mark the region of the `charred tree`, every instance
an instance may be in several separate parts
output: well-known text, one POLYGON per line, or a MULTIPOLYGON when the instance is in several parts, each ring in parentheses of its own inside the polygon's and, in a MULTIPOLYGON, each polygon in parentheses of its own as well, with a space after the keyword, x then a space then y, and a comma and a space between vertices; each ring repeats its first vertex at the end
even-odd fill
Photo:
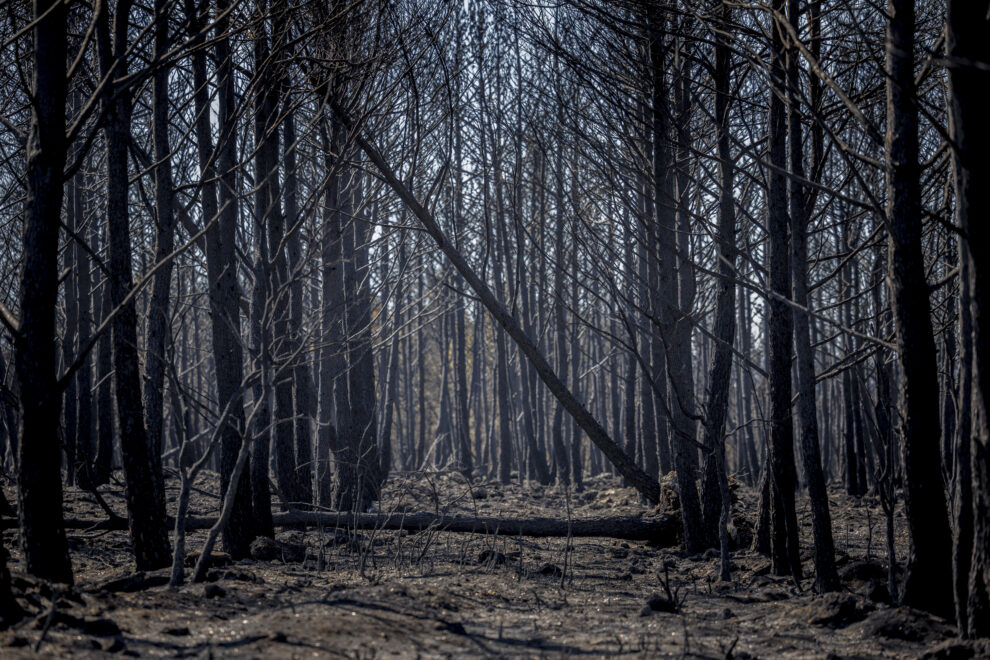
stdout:
MULTIPOLYGON (((708 452, 704 467, 703 510, 706 533, 711 541, 717 540, 721 551, 721 579, 729 580, 728 525, 731 514, 731 500, 728 487, 724 431, 729 409, 729 395, 732 371, 732 351, 736 327, 735 288, 737 252, 734 187, 735 165, 731 151, 729 117, 731 107, 730 84, 732 63, 729 40, 722 28, 716 34, 715 57, 713 74, 715 89, 715 120, 718 132, 719 199, 717 232, 719 276, 713 334, 716 340, 710 370, 704 429, 704 449, 708 452)), ((720 21, 727 26, 731 19, 731 7, 726 1, 720 7, 720 21)))
POLYGON ((915 9, 914 0, 890 0, 888 4, 887 51, 887 223, 889 234, 889 282, 900 369, 900 408, 903 421, 905 498, 910 544, 902 599, 905 604, 945 616, 953 616, 951 535, 941 470, 938 384, 935 346, 921 237, 922 231, 918 134, 918 103, 914 79, 915 9))
MULTIPOLYGON (((958 585, 962 576, 968 574, 968 596, 964 606, 957 610, 960 631, 967 637, 990 637, 990 418, 990 303, 987 299, 990 294, 990 243, 986 223, 990 208, 990 167, 985 156, 990 144, 990 128, 981 109, 985 104, 981 95, 990 81, 990 41, 986 37, 988 6, 986 1, 951 0, 948 5, 947 40, 953 150, 956 171, 957 217, 963 234, 959 241, 964 245, 960 261, 963 277, 962 320, 964 373, 968 373, 970 394, 960 402, 962 406, 971 405, 967 427, 960 425, 960 447, 956 461, 970 460, 969 475, 964 465, 959 466, 957 489, 963 499, 970 493, 973 500, 958 507, 958 516, 972 515, 972 522, 960 519, 957 523, 962 532, 955 559, 958 585), (966 562, 965 551, 971 542, 973 552, 966 562), (966 529, 971 524, 971 541, 966 529)), ((963 600, 961 592, 958 598, 961 606, 963 600)))
POLYGON ((116 6, 111 20, 109 7, 102 5, 96 22, 101 71, 108 81, 104 91, 106 114, 103 126, 107 151, 107 213, 109 244, 109 272, 110 300, 114 310, 112 331, 114 379, 122 464, 124 469, 129 527, 138 571, 162 568, 172 564, 165 515, 165 498, 159 454, 152 452, 145 425, 139 367, 137 332, 138 321, 136 306, 132 296, 133 282, 128 200, 129 188, 128 149, 131 138, 132 97, 130 89, 117 81, 127 77, 129 14, 134 3, 125 0, 116 6))
POLYGON ((768 312, 768 370, 770 437, 768 450, 771 487, 775 494, 774 500, 780 507, 773 510, 775 571, 779 574, 790 573, 797 582, 801 579, 800 553, 795 502, 795 482, 796 478, 791 400, 792 396, 790 363, 793 333, 793 321, 789 302, 791 283, 787 178, 787 142, 785 105, 786 91, 786 55, 780 22, 783 18, 784 0, 774 0, 769 69, 771 83, 768 120, 769 160, 767 199, 768 268, 770 292, 767 300, 768 312), (780 542, 786 543, 786 553, 781 553, 780 542))
MULTIPOLYGON (((790 241, 793 303, 794 342, 797 361, 797 401, 802 461, 810 499, 815 556, 815 587, 818 592, 837 591, 840 585, 835 565, 831 520, 826 482, 821 463, 816 398, 816 380, 813 351, 811 343, 807 265, 808 261, 807 241, 810 193, 803 182, 806 178, 804 163, 803 136, 803 115, 801 108, 798 56, 797 46, 793 44, 787 50, 788 125, 790 158, 790 241)), ((800 13, 798 0, 787 0, 787 11, 793 35, 798 33, 800 13)), ((812 167, 818 170, 823 155, 815 150, 812 167)), ((815 5, 809 5, 809 12, 819 11, 815 5)), ((809 17, 813 24, 819 20, 816 15, 809 17)), ((813 36, 818 31, 813 25, 813 36)))
POLYGON ((155 165, 154 169, 156 226, 155 260, 163 265, 155 272, 147 318, 146 358, 144 398, 148 443, 153 460, 154 477, 159 483, 157 488, 164 488, 161 461, 164 445, 164 423, 166 348, 169 330, 169 305, 173 266, 173 261, 169 258, 174 248, 175 216, 173 209, 173 192, 171 151, 169 141, 169 102, 168 79, 171 68, 166 58, 170 47, 169 30, 170 4, 164 0, 155 0, 154 59, 160 61, 155 70, 152 81, 152 127, 155 165))
MULTIPOLYGON (((237 280, 238 270, 236 238, 238 199, 236 192, 236 139, 233 122, 235 103, 227 28, 229 24, 228 5, 222 0, 216 4, 218 15, 214 30, 216 37, 213 50, 217 63, 217 106, 220 131, 216 147, 211 134, 206 42, 208 17, 194 0, 187 0, 185 8, 193 44, 192 68, 194 84, 195 130, 200 181, 199 192, 201 210, 206 227, 206 249, 212 348, 219 409, 230 406, 231 412, 221 423, 219 460, 221 495, 226 495, 245 431, 245 423, 241 390, 243 375, 243 350, 240 326, 240 292, 237 280)), ((222 532, 224 546, 233 558, 247 557, 254 533, 251 509, 249 471, 245 470, 237 483, 233 508, 222 532)))
POLYGON ((67 6, 59 1, 37 0, 33 7, 33 77, 31 83, 31 121, 27 144, 26 187, 22 241, 24 260, 19 292, 20 320, 5 318, 8 329, 15 333, 15 364, 21 403, 21 429, 18 466, 18 506, 22 547, 27 571, 43 579, 72 584, 73 578, 63 523, 59 429, 61 393, 57 384, 55 318, 59 279, 58 264, 59 234, 63 197, 63 171, 66 160, 66 49, 67 6))

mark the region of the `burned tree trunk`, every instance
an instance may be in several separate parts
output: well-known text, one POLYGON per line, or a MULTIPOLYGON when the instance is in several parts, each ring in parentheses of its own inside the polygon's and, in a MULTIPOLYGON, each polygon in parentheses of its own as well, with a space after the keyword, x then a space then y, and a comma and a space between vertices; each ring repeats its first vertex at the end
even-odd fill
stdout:
POLYGON ((58 287, 58 241, 62 203, 63 171, 66 159, 65 121, 66 105, 66 50, 67 6, 59 1, 39 0, 34 5, 32 102, 30 130, 27 143, 26 184, 23 236, 23 267, 19 292, 20 320, 15 327, 15 362, 20 393, 22 421, 18 466, 18 497, 21 540, 27 572, 54 582, 72 583, 73 576, 63 524, 59 437, 61 393, 56 384, 56 349, 55 316, 58 287))
POLYGON ((970 349, 963 352, 964 370, 970 372, 970 397, 961 401, 962 406, 972 405, 970 412, 971 428, 959 441, 968 451, 958 451, 957 460, 966 460, 964 454, 971 453, 969 472, 962 466, 957 474, 961 480, 972 480, 971 484, 956 484, 972 493, 971 514, 964 505, 958 515, 971 515, 971 523, 972 540, 964 538, 960 550, 965 550, 968 541, 973 545, 969 565, 957 555, 957 571, 968 574, 968 598, 964 609, 959 610, 959 628, 966 637, 990 637, 990 417, 990 261, 990 236, 986 225, 990 210, 990 165, 986 157, 990 144, 990 125, 986 120, 984 94, 990 81, 990 41, 987 36, 988 1, 951 0, 949 4, 947 30, 953 140, 956 172, 958 220, 963 232, 959 240, 965 243, 961 263, 967 280, 963 282, 963 319, 971 323, 971 331, 964 323, 962 343, 970 349))
MULTIPOLYGON (((519 347, 550 391, 575 419, 592 442, 598 446, 624 477, 651 503, 660 503, 660 486, 637 466, 608 435, 604 428, 566 386, 553 370, 536 345, 522 329, 518 322, 494 295, 489 287, 474 271, 443 233, 435 218, 412 194, 399 179, 377 148, 360 134, 356 132, 355 140, 387 183, 410 209, 454 266, 478 295, 483 305, 519 347)), ((341 108, 335 104, 334 112, 348 128, 354 129, 354 124, 341 108)))
MULTIPOLYGON (((186 11, 194 44, 200 46, 193 50, 194 107, 196 112, 195 129, 200 179, 200 204, 204 221, 207 225, 206 249, 213 356, 216 375, 219 410, 231 407, 220 433, 220 474, 221 496, 226 494, 245 430, 244 409, 240 400, 243 375, 243 351, 240 328, 240 297, 237 274, 236 232, 238 209, 233 168, 236 161, 236 140, 233 132, 234 94, 226 30, 230 19, 225 15, 218 19, 215 29, 218 36, 214 48, 219 66, 217 71, 219 91, 217 104, 220 133, 215 155, 210 123, 210 100, 207 85, 207 54, 204 49, 207 20, 193 0, 186 0, 186 11), (217 188, 219 178, 219 205, 217 188)), ((245 473, 235 486, 237 490, 234 508, 222 536, 224 545, 232 557, 242 558, 248 556, 250 543, 254 538, 251 508, 249 474, 245 473)), ((227 5, 221 1, 216 9, 223 14, 227 5)))
POLYGON ((791 293, 791 278, 787 184, 786 123, 784 99, 786 93, 785 68, 785 53, 779 21, 784 8, 784 0, 774 0, 773 7, 775 14, 771 27, 770 95, 768 124, 769 136, 769 162, 767 199, 768 207, 768 262, 770 293, 768 300, 768 373, 770 418, 769 466, 774 500, 780 507, 773 510, 775 571, 779 574, 790 573, 797 582, 801 579, 800 553, 795 502, 795 478, 794 445, 791 406, 792 391, 791 382, 792 315, 788 300, 791 293), (786 554, 781 552, 780 542, 786 543, 786 554), (780 564, 785 557, 787 565, 780 564))
MULTIPOLYGON (((351 437, 348 441, 355 450, 357 483, 353 485, 355 510, 366 510, 372 501, 377 500, 386 476, 381 473, 377 436, 377 409, 374 364, 372 348, 372 303, 369 258, 371 232, 363 197, 363 181, 358 169, 352 173, 351 197, 352 218, 344 243, 350 255, 345 272, 344 286, 351 299, 346 307, 347 319, 347 388, 349 404, 351 408, 351 437)), ((343 497, 342 485, 338 483, 338 498, 343 497)))
POLYGON ((688 323, 680 306, 678 269, 677 218, 668 121, 671 112, 667 106, 668 92, 665 75, 664 20, 654 12, 647 21, 652 92, 651 122, 652 138, 652 159, 654 182, 655 237, 659 264, 657 287, 659 298, 658 321, 665 360, 668 393, 665 401, 659 401, 666 410, 657 410, 658 425, 669 422, 669 434, 683 518, 686 549, 690 552, 701 552, 706 546, 701 508, 696 484, 697 454, 692 406, 693 394, 690 376, 690 346, 684 346, 685 330, 689 332, 688 323), (668 417, 667 421, 660 420, 661 413, 668 417))
POLYGON ((889 20, 887 30, 887 222, 889 233, 889 282, 901 373, 900 402, 904 433, 905 500, 910 544, 903 594, 904 604, 945 616, 953 616, 951 537, 941 469, 936 351, 921 240, 922 229, 918 149, 918 104, 914 82, 915 10, 913 0, 890 0, 888 6, 889 20))
MULTIPOLYGON (((69 466, 75 473, 77 483, 86 488, 93 487, 92 467, 96 422, 93 412, 92 394, 93 384, 91 358, 87 355, 75 378, 78 395, 76 436, 70 440, 74 445, 75 465, 69 466)), ((85 346, 90 340, 92 333, 92 292, 91 261, 80 240, 73 240, 74 264, 78 271, 75 279, 76 295, 78 300, 76 308, 77 317, 76 322, 78 346, 85 346)), ((77 174, 77 180, 73 188, 73 203, 77 220, 77 234, 94 236, 96 232, 82 232, 82 225, 85 221, 87 206, 82 184, 85 178, 77 174)))
MULTIPOLYGON (((831 520, 825 477, 822 468, 820 454, 815 385, 814 355, 811 343, 809 306, 807 260, 807 236, 810 211, 808 207, 809 191, 803 184, 805 178, 802 117, 800 106, 797 47, 793 45, 787 51, 788 112, 790 159, 790 222, 791 234, 790 243, 793 298, 796 306, 793 311, 794 339, 797 361, 798 401, 798 421, 800 430, 801 454, 811 507, 815 557, 815 585, 818 592, 836 591, 840 586, 835 564, 831 520)), ((795 34, 799 27, 799 9, 797 0, 787 0, 788 18, 795 34)), ((820 167, 816 160, 812 167, 820 167)))
MULTIPOLYGON (((130 296, 133 286, 128 200, 129 177, 128 166, 132 105, 131 90, 109 81, 104 98, 107 110, 104 128, 107 152, 107 217, 108 221, 110 301, 115 311, 111 326, 112 332, 114 378, 122 464, 124 469, 129 526, 138 570, 158 569, 172 564, 165 517, 165 499, 159 454, 152 454, 144 419, 137 337, 138 320, 135 302, 130 296)), ((129 17, 132 3, 126 0, 116 6, 112 22, 108 6, 102 6, 96 22, 102 74, 110 81, 123 78, 127 71, 129 17)))
MULTIPOLYGON (((169 107, 168 80, 170 67, 162 62, 155 71, 153 79, 152 121, 155 167, 156 236, 155 257, 157 263, 164 262, 154 275, 147 325, 145 389, 145 412, 149 450, 152 454, 155 479, 162 481, 161 457, 163 450, 166 350, 169 328, 168 312, 173 265, 169 258, 174 246, 175 216, 172 209, 173 199, 171 164, 168 130, 169 126, 169 107)), ((154 58, 164 58, 170 46, 168 34, 169 20, 169 4, 164 0, 155 0, 154 58)), ((163 481, 159 487, 164 488, 163 481)))
MULTIPOLYGON (((735 289, 737 249, 734 186, 735 163, 731 155, 729 119, 731 99, 730 95, 731 57, 727 37, 720 31, 716 36, 714 80, 716 94, 715 105, 715 119, 718 131, 719 183, 719 201, 717 234, 719 275, 713 331, 716 341, 710 371, 704 430, 704 447, 709 453, 704 466, 703 510, 706 534, 712 542, 717 539, 723 556, 722 578, 728 580, 728 525, 731 503, 729 495, 725 459, 725 422, 728 414, 732 367, 732 350, 735 334, 735 289)), ((732 14, 729 5, 724 1, 721 6, 721 18, 727 25, 732 14)))
MULTIPOLYGON (((290 100, 286 100, 285 105, 290 108, 285 112, 284 133, 285 194, 285 219, 291 230, 286 247, 290 285, 290 307, 288 349, 287 353, 294 355, 298 352, 304 340, 303 332, 304 285, 302 273, 303 263, 300 230, 297 226, 300 222, 297 198, 296 145, 295 119, 290 100)), ((313 503, 313 454, 312 419, 314 407, 313 379, 308 365, 303 356, 295 356, 296 363, 292 370, 293 399, 295 419, 295 468, 288 497, 296 503, 313 503)))
MULTIPOLYGON (((278 170, 277 165, 278 129, 269 122, 277 121, 277 108, 268 38, 267 2, 260 0, 255 4, 253 46, 254 63, 253 134, 254 139, 253 282, 250 319, 251 349, 255 370, 261 374, 252 391, 255 408, 254 422, 250 440, 252 445, 250 469, 252 505, 256 535, 274 538, 274 528, 271 521, 270 452, 273 444, 277 450, 291 448, 293 428, 291 422, 291 381, 276 377, 275 351, 276 333, 284 328, 287 308, 275 298, 283 281, 284 260, 272 250, 280 245, 282 220, 278 197, 278 170)), ((281 486, 281 475, 276 471, 276 478, 281 486)))

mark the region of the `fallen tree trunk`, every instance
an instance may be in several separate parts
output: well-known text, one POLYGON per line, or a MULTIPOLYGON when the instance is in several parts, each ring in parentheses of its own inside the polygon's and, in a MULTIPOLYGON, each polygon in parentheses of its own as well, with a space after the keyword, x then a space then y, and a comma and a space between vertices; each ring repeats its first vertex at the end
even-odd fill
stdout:
MULTIPOLYGON (((322 512, 293 512, 274 515, 275 527, 289 527, 300 526, 362 530, 397 530, 418 531, 433 529, 441 531, 495 534, 510 536, 551 537, 601 537, 634 540, 646 540, 661 546, 678 545, 681 526, 677 519, 668 515, 653 516, 646 518, 637 516, 584 518, 569 521, 558 518, 528 518, 512 519, 466 516, 439 516, 428 513, 394 513, 390 514, 322 512)), ((126 519, 104 519, 66 518, 65 529, 127 530, 126 519)), ((187 517, 185 526, 186 530, 209 529, 216 523, 216 517, 187 517)), ((4 518, 0 524, 3 529, 16 528, 17 519, 4 518)))

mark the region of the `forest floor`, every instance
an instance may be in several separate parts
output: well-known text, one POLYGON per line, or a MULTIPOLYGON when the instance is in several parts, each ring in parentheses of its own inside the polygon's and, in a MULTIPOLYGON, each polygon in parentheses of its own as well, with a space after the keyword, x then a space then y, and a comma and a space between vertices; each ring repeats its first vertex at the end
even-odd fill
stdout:
MULTIPOLYGON (((811 594, 809 578, 797 589, 790 578, 772 576, 768 560, 746 549, 732 552, 733 581, 719 583, 717 552, 687 557, 679 549, 605 538, 527 538, 430 530, 419 532, 315 529, 279 531, 276 559, 230 562, 219 556, 207 582, 168 590, 163 572, 135 580, 127 532, 69 530, 76 584, 71 590, 49 588, 23 577, 15 529, 4 531, 4 544, 13 554, 11 567, 30 618, 0 634, 0 657, 242 657, 246 658, 511 657, 607 656, 709 658, 846 658, 983 657, 979 649, 956 643, 951 623, 887 603, 884 521, 878 503, 833 492, 831 500, 838 560, 845 591, 823 597, 811 594), (671 606, 665 584, 677 602, 671 606)), ((605 476, 589 480, 579 494, 537 486, 468 485, 456 474, 396 476, 381 504, 382 510, 432 511, 510 518, 543 516, 582 517, 650 515, 659 510, 642 506, 634 491, 605 476)), ((735 536, 744 543, 756 512, 756 492, 744 486, 735 487, 735 536)), ((105 517, 89 495, 71 487, 66 494, 67 516, 100 520, 105 517)), ((215 475, 206 476, 195 492, 191 515, 210 515, 218 510, 215 475)), ((806 499, 799 502, 803 542, 810 543, 810 515, 806 499)), ((104 491, 111 508, 124 513, 121 488, 104 491)), ((896 520, 898 558, 906 553, 902 510, 896 520)), ((203 543, 205 531, 190 532, 187 548, 195 552, 203 543)), ((169 507, 174 507, 178 484, 168 484, 169 507)), ((805 570, 812 571, 810 546, 803 551, 805 570)))

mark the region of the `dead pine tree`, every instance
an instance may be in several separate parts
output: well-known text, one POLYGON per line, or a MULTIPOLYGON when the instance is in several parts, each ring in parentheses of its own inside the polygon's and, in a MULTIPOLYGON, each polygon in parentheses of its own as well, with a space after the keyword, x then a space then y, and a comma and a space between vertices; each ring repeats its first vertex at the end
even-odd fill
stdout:
MULTIPOLYGON (((792 388, 790 364, 793 320, 789 300, 791 293, 790 236, 786 171, 787 167, 786 98, 786 54, 783 37, 784 0, 774 0, 772 6, 769 74, 770 78, 769 112, 768 116, 769 162, 767 177, 768 236, 767 265, 770 289, 766 304, 769 310, 767 319, 769 410, 768 483, 773 505, 770 509, 773 566, 778 575, 790 574, 798 584, 802 577, 795 500, 795 471, 791 409, 792 388)), ((761 506, 769 499, 761 497, 761 506)))
POLYGON ((72 584, 73 576, 63 524, 59 447, 60 395, 56 371, 55 315, 59 281, 58 264, 59 235, 63 197, 61 190, 66 157, 66 71, 67 49, 64 34, 67 27, 67 6, 60 2, 39 1, 33 5, 33 71, 31 83, 31 122, 27 141, 23 241, 24 260, 19 289, 19 319, 3 306, 1 310, 5 327, 14 337, 16 370, 21 404, 21 424, 18 467, 18 506, 22 547, 27 571, 42 579, 72 584))
POLYGON ((986 302, 990 291, 988 238, 985 219, 990 211, 990 196, 988 164, 982 155, 990 144, 990 129, 980 111, 979 93, 990 81, 990 41, 986 37, 989 3, 952 0, 948 3, 948 15, 946 28, 953 154, 955 163, 957 216, 961 232, 961 272, 964 277, 961 310, 965 364, 961 367, 968 376, 969 396, 961 401, 961 407, 968 407, 969 433, 960 433, 957 460, 970 462, 957 468, 957 496, 963 501, 957 508, 956 532, 957 544, 954 558, 958 626, 963 635, 970 637, 990 637, 990 473, 990 423, 988 419, 990 387, 990 302, 986 302))
POLYGON ((915 9, 914 0, 889 0, 888 9, 886 60, 887 70, 887 226, 889 233, 889 283, 901 374, 899 405, 903 421, 905 498, 909 536, 909 549, 902 599, 905 604, 948 617, 953 616, 951 534, 941 471, 938 384, 935 347, 921 238, 922 226, 918 150, 918 103, 914 81, 915 9))

